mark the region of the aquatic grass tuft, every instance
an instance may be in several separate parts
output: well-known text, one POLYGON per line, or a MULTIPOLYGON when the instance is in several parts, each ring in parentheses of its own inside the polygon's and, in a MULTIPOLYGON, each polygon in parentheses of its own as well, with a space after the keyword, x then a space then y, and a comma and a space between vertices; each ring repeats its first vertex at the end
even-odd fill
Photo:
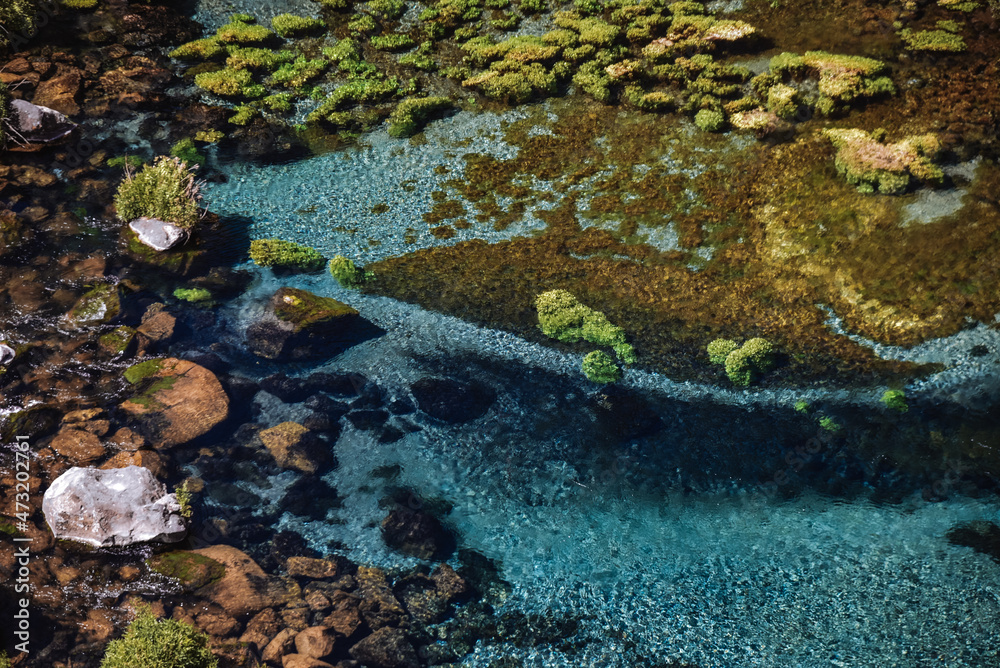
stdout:
POLYGON ((276 266, 296 269, 304 271, 314 271, 324 266, 325 260, 318 251, 310 247, 279 239, 261 239, 251 241, 249 252, 250 257, 258 266, 272 267, 276 266))
POLYGON ((135 175, 130 168, 126 168, 125 180, 120 184, 114 201, 119 218, 126 223, 141 217, 149 217, 173 223, 179 227, 192 228, 200 218, 198 203, 201 199, 200 188, 194 177, 195 168, 189 168, 185 162, 179 158, 162 156, 152 165, 146 165, 135 175))
POLYGON ((139 608, 138 613, 123 637, 110 642, 99 668, 133 668, 138 665, 147 668, 217 668, 218 662, 209 649, 209 637, 185 622, 173 619, 157 619, 147 605, 139 608))

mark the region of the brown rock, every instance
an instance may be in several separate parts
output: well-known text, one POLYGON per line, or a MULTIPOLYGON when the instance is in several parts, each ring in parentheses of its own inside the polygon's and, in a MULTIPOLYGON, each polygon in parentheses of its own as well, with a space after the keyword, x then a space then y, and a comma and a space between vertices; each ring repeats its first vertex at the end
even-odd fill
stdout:
POLYGON ((27 59, 23 57, 17 57, 10 61, 5 65, 3 67, 4 71, 16 74, 24 74, 33 71, 31 65, 27 59))
POLYGON ((297 470, 304 473, 311 474, 315 473, 318 468, 317 464, 311 460, 306 447, 307 438, 310 434, 309 430, 297 423, 288 421, 262 431, 258 433, 259 438, 281 468, 297 470))
POLYGON ((98 417, 105 411, 100 408, 90 408, 72 411, 65 414, 62 420, 63 424, 74 424, 88 421, 98 417))
POLYGON ((352 636, 362 625, 360 609, 361 599, 355 595, 347 592, 340 591, 334 593, 331 599, 332 610, 323 620, 323 624, 333 629, 338 633, 346 637, 352 636))
POLYGON ((52 449, 75 465, 86 465, 106 455, 106 450, 99 437, 92 433, 84 430, 65 426, 53 439, 49 445, 52 449))
POLYGON ((290 654, 283 657, 282 662, 283 668, 335 668, 330 664, 317 659, 299 654, 290 654))
POLYGON ((279 632, 263 650, 261 657, 264 662, 269 664, 282 662, 282 658, 286 655, 294 652, 295 646, 294 640, 297 634, 296 630, 290 629, 284 629, 279 632))
POLYGON ((105 436, 110 429, 110 421, 106 419, 102 419, 100 420, 92 420, 87 422, 79 423, 78 428, 85 430, 99 437, 105 436))
POLYGON ((137 395, 120 405, 122 409, 140 421, 140 427, 157 449, 185 443, 206 433, 229 415, 229 399, 215 375, 206 369, 189 361, 172 358, 167 358, 145 367, 148 373, 136 381, 137 395))
POLYGON ((416 652, 401 630, 394 628, 382 628, 375 631, 369 636, 361 640, 350 649, 350 655, 369 668, 419 668, 420 663, 416 652))
POLYGON ((363 619, 373 630, 388 626, 400 626, 406 615, 405 610, 393 594, 385 574, 381 569, 367 567, 359 567, 356 578, 359 584, 359 591, 361 598, 360 610, 363 619))
POLYGON ((468 594, 470 590, 468 583, 450 566, 446 564, 439 564, 431 574, 431 578, 434 582, 439 593, 450 603, 462 598, 468 594))
POLYGON ((141 436, 128 428, 121 428, 109 437, 108 441, 111 445, 116 446, 122 450, 133 451, 140 449, 145 445, 145 439, 141 436))
POLYGON ((109 640, 115 629, 110 610, 92 609, 87 612, 86 618, 78 625, 78 633, 80 638, 88 643, 104 643, 109 640))
POLYGON ((303 602, 302 606, 291 607, 281 610, 280 615, 282 619, 282 623, 287 627, 299 631, 309 627, 311 614, 309 609, 303 602))
POLYGON ((331 601, 323 594, 316 590, 306 593, 305 597, 305 601, 310 610, 314 612, 321 612, 327 610, 331 607, 331 601))
POLYGON ((199 596, 219 605, 231 615, 237 618, 244 617, 269 607, 276 607, 284 605, 287 593, 280 580, 270 577, 247 555, 234 547, 223 545, 217 545, 193 551, 193 553, 207 557, 223 564, 226 568, 225 575, 217 581, 201 588, 198 592, 199 596))
POLYGON ((304 557, 289 557, 286 562, 286 568, 289 575, 297 577, 305 577, 311 579, 337 578, 339 574, 339 567, 336 561, 325 559, 320 559, 304 557))
POLYGON ((159 453, 149 450, 139 450, 134 452, 122 451, 115 454, 99 467, 104 470, 118 468, 125 468, 129 466, 140 466, 148 469, 156 478, 161 479, 165 477, 166 471, 166 465, 164 459, 159 453))
POLYGON ((176 317, 165 311, 160 311, 147 318, 144 318, 142 323, 136 330, 146 336, 152 341, 158 343, 168 343, 173 336, 176 324, 176 317))
POLYGON ((81 73, 78 69, 60 65, 57 69, 56 75, 49 79, 38 84, 32 102, 37 105, 50 108, 69 116, 80 114, 80 108, 76 101, 76 97, 80 90, 82 82, 81 73))
POLYGON ((280 631, 280 625, 278 616, 273 608, 266 608, 253 617, 248 623, 245 631, 238 641, 253 645, 258 652, 262 651, 280 631))
POLYGON ((295 646, 298 653, 307 656, 318 659, 324 659, 333 654, 336 642, 336 637, 333 631, 327 627, 315 626, 306 629, 298 633, 295 638, 295 646))
POLYGON ((196 615, 196 626, 212 636, 217 637, 228 637, 240 631, 240 624, 231 616, 220 611, 211 611, 196 615))

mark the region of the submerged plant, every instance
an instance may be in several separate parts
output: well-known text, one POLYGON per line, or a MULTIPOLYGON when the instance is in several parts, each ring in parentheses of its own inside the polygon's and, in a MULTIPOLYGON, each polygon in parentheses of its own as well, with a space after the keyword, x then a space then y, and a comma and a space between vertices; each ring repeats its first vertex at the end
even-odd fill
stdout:
POLYGON ((590 353, 585 356, 582 361, 582 370, 590 382, 604 384, 617 382, 621 377, 621 370, 610 356, 603 351, 598 350, 590 353))
POLYGON ((170 153, 171 156, 178 158, 188 164, 203 166, 206 160, 205 156, 198 151, 193 139, 189 137, 179 141, 171 148, 170 153))
POLYGON ((944 175, 942 170, 933 163, 941 149, 940 141, 932 134, 906 137, 903 141, 891 144, 882 143, 872 135, 860 129, 827 129, 822 131, 838 150, 835 160, 838 171, 845 175, 849 183, 856 185, 860 191, 865 193, 900 194, 908 188, 911 176, 932 184, 940 183, 944 175))
POLYGON ((326 27, 322 20, 285 13, 275 16, 272 20, 272 28, 282 37, 291 37, 317 31, 326 27))
POLYGON ((604 314, 580 303, 572 294, 565 290, 553 290, 538 295, 536 302, 540 328, 545 335, 567 343, 583 340, 600 345, 611 346, 620 361, 625 364, 632 364, 636 362, 636 357, 632 346, 626 342, 624 330, 610 323, 604 314))
POLYGON ((948 52, 961 52, 966 50, 966 45, 962 37, 949 30, 934 30, 914 31, 908 28, 898 33, 908 50, 915 51, 948 52))
POLYGON ((711 363, 724 366, 727 375, 734 384, 741 387, 747 387, 760 375, 772 369, 774 365, 773 356, 774 352, 772 344, 765 339, 757 337, 747 340, 742 346, 738 346, 734 341, 726 339, 716 339, 708 344, 707 349, 711 363))
POLYGON ((882 403, 888 408, 901 412, 908 412, 908 407, 905 392, 901 390, 891 389, 885 391, 881 398, 882 403))
POLYGON ((276 266, 294 268, 305 271, 314 271, 323 266, 325 260, 319 252, 312 248, 292 242, 278 239, 261 239, 251 241, 249 252, 250 257, 258 266, 276 266))
POLYGON ((343 288, 357 288, 364 282, 365 276, 364 271, 357 267, 354 261, 341 255, 336 255, 330 261, 328 267, 330 273, 338 282, 343 288))
POLYGON ((210 292, 204 288, 197 287, 193 288, 178 288, 173 291, 173 297, 193 303, 197 303, 211 300, 212 296, 210 292))
POLYGON ((408 98, 399 103, 388 118, 389 126, 388 131, 389 135, 398 138, 402 138, 411 136, 420 130, 426 123, 430 116, 453 105, 449 97, 425 97, 423 98, 408 98))
POLYGON ((132 668, 139 666, 146 668, 216 668, 218 664, 208 647, 209 637, 185 622, 173 619, 157 619, 147 605, 140 609, 123 637, 109 643, 100 668, 132 668))
POLYGON ((194 168, 189 169, 186 163, 178 158, 162 156, 152 165, 146 165, 137 174, 133 174, 130 168, 126 169, 125 179, 120 185, 114 200, 119 219, 128 222, 144 216, 173 223, 179 227, 192 228, 200 218, 198 204, 201 199, 199 186, 194 177, 194 168))

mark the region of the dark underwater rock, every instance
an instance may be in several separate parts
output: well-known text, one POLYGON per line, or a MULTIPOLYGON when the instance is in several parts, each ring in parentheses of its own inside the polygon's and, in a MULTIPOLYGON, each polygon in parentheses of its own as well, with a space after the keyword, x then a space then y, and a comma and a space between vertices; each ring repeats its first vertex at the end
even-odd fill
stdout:
POLYGON ((388 546, 401 552, 422 559, 444 559, 454 548, 455 541, 450 532, 434 517, 428 513, 404 507, 398 507, 390 512, 383 522, 381 527, 383 538, 388 546))
POLYGON ((492 389, 479 383, 467 383, 452 379, 427 377, 412 383, 411 390, 421 411, 437 419, 450 423, 465 423, 484 416, 496 399, 496 394, 492 389))

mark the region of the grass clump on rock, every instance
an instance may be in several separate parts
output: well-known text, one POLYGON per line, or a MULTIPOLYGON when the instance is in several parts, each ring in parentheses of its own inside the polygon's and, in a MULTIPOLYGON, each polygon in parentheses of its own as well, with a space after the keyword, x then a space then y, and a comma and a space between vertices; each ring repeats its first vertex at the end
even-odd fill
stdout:
POLYGON ((234 69, 227 67, 216 71, 199 73, 195 77, 195 84, 205 90, 221 97, 234 98, 257 98, 263 96, 266 90, 263 86, 254 82, 251 72, 246 69, 234 69))
POLYGON ((877 136, 855 128, 840 129, 826 129, 821 132, 837 147, 835 163, 839 172, 862 193, 901 194, 907 190, 912 176, 926 183, 937 184, 943 180, 944 173, 934 162, 941 150, 941 143, 935 135, 931 134, 907 137, 898 143, 884 144, 877 136))
POLYGON ((147 606, 140 610, 123 637, 109 643, 100 668, 134 668, 139 665, 145 668, 216 668, 219 664, 208 648, 208 636, 186 623, 172 619, 157 619, 147 606))
POLYGON ((286 13, 274 17, 272 20, 272 28, 282 37, 291 37, 313 32, 323 29, 325 25, 322 20, 311 18, 298 16, 286 13))
POLYGON ((250 257, 257 265, 269 267, 275 266, 293 268, 305 271, 313 271, 322 267, 325 261, 322 255, 316 250, 310 247, 291 242, 278 239, 262 239, 251 241, 249 253, 250 257))
POLYGON ((412 136, 424 126, 431 115, 453 105, 448 97, 425 97, 423 98, 408 98, 399 103, 388 118, 389 125, 388 132, 392 137, 401 138, 412 136))
POLYGON ((197 223, 200 217, 198 204, 201 198, 198 185, 194 178, 194 171, 180 158, 163 156, 157 159, 153 165, 147 165, 135 175, 128 169, 115 197, 115 205, 120 219, 128 222, 144 216, 172 223, 183 228, 191 228, 197 223))
POLYGON ((273 39, 274 33, 263 26, 257 25, 253 17, 243 14, 238 14, 231 17, 231 22, 217 29, 216 37, 219 42, 226 44, 263 44, 273 39))

